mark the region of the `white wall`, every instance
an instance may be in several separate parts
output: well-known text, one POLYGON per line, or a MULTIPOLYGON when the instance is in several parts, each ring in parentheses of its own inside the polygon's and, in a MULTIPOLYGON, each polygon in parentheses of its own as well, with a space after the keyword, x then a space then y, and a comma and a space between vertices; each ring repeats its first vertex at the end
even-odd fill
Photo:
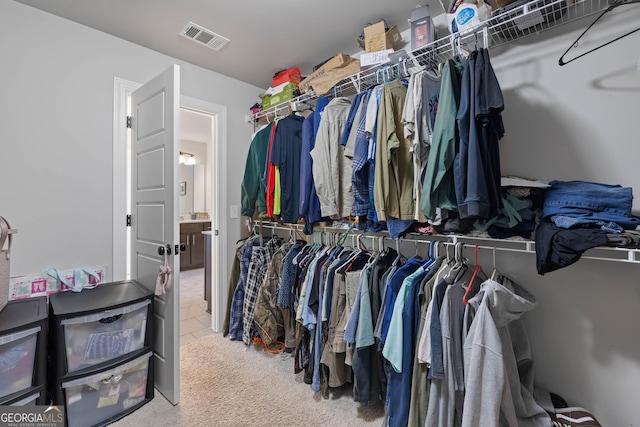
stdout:
MULTIPOLYGON (((586 180, 634 187, 634 213, 640 212, 640 182, 638 121, 640 117, 640 72, 637 68, 640 55, 640 32, 628 37, 564 66, 558 66, 558 59, 595 17, 594 16, 491 51, 492 62, 505 97, 504 119, 506 134, 500 143, 503 172, 547 180, 586 180)), ((564 396, 570 404, 584 406, 595 414, 603 426, 639 426, 637 386, 640 382, 640 343, 637 332, 640 321, 640 287, 637 279, 640 265, 590 260, 583 260, 567 268, 541 276, 535 271, 535 256, 499 252, 496 266, 533 292, 539 303, 536 309, 526 316, 538 381, 541 385, 564 396)), ((590 30, 578 53, 636 28, 640 20, 640 6, 628 6, 617 9, 590 30)), ((491 265, 490 254, 486 254, 486 265, 491 265)))
MULTIPOLYGON (((0 75, 3 91, 0 101, 0 126, 2 130, 0 180, 0 212, 19 232, 14 239, 11 275, 35 273, 52 266, 64 269, 93 264, 112 264, 112 129, 114 77, 143 83, 175 63, 181 66, 181 93, 185 95, 227 107, 228 151, 228 174, 226 179, 229 204, 240 204, 240 183, 253 127, 244 122, 249 106, 254 103, 261 89, 166 56, 139 46, 12 1, 0 2, 0 49, 3 59, 0 75)), ((229 219, 227 237, 230 248, 239 237, 239 219, 229 219)))

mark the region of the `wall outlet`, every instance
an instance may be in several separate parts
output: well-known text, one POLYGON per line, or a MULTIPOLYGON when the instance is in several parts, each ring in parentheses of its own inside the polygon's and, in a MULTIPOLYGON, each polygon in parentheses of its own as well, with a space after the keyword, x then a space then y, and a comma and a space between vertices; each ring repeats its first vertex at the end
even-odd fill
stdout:
POLYGON ((230 205, 230 218, 238 218, 238 205, 230 205))

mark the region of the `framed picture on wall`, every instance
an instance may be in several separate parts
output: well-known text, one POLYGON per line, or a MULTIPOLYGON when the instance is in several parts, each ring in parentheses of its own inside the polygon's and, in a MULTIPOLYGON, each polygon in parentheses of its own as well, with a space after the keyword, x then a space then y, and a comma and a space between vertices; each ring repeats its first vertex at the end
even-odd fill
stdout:
POLYGON ((187 185, 186 181, 182 181, 184 182, 180 182, 180 196, 185 196, 187 192, 187 185))

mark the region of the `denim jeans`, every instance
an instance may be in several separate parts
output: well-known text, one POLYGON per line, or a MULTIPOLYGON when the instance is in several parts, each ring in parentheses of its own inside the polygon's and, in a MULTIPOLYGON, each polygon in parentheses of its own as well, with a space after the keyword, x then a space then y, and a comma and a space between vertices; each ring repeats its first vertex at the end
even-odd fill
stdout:
POLYGON ((577 227, 597 227, 610 232, 620 232, 624 229, 635 229, 640 223, 640 218, 631 214, 633 196, 631 188, 618 185, 612 185, 581 181, 552 181, 546 191, 543 209, 544 218, 550 219, 559 227, 567 229, 577 227))

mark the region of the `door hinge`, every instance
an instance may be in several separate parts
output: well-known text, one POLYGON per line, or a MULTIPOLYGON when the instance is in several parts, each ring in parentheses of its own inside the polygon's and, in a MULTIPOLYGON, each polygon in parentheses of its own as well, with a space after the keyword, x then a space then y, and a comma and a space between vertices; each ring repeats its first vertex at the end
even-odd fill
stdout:
POLYGON ((131 116, 127 116, 126 119, 126 126, 127 128, 131 128, 132 126, 132 118, 131 116))
POLYGON ((132 218, 131 214, 127 214, 129 215, 126 215, 126 225, 127 227, 131 227, 131 222, 132 218))

